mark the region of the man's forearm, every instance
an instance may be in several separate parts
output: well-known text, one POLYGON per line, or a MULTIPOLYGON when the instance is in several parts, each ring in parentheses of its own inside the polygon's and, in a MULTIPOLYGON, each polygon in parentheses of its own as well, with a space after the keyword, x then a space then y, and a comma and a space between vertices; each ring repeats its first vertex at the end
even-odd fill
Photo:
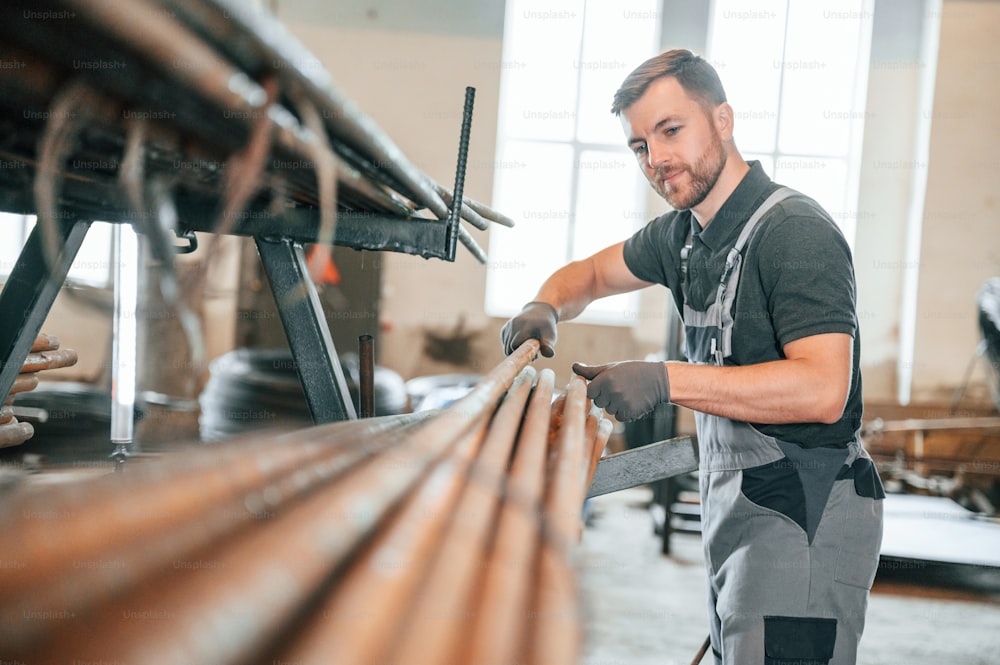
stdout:
POLYGON ((779 424, 810 422, 834 422, 841 417, 846 399, 846 391, 841 388, 842 382, 830 376, 809 359, 786 359, 755 365, 722 367, 681 362, 667 362, 667 371, 671 388, 671 402, 695 410, 736 420, 756 423, 779 424))
POLYGON ((579 316, 588 305, 599 298, 644 288, 651 284, 637 278, 626 266, 623 255, 624 243, 618 243, 582 260, 572 262, 561 268, 551 275, 541 287, 535 299, 553 305, 558 312, 560 321, 569 320, 579 316))
POLYGON ((588 265, 586 261, 577 261, 566 265, 555 272, 543 283, 534 300, 548 303, 556 309, 560 321, 570 320, 578 316, 597 297, 594 292, 594 278, 593 271, 588 265))

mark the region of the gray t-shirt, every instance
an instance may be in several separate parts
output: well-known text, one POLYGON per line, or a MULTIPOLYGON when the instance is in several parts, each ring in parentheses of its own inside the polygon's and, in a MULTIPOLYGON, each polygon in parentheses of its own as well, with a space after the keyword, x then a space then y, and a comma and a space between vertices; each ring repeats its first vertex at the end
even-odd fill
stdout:
MULTIPOLYGON (((732 355, 725 361, 727 365, 748 365, 783 359, 782 346, 797 339, 824 333, 844 333, 854 336, 852 382, 843 417, 835 424, 811 423, 781 424, 751 423, 764 434, 806 447, 845 446, 859 430, 863 408, 860 368, 860 338, 856 313, 856 288, 851 252, 844 236, 828 214, 811 199, 798 196, 782 201, 763 219, 744 252, 744 261, 734 307, 732 355)), ((764 199, 779 187, 769 179, 757 162, 750 162, 751 169, 704 230, 688 211, 673 211, 653 220, 625 242, 624 253, 626 265, 637 278, 669 287, 680 313, 684 311, 685 290, 681 288, 680 254, 690 235, 692 248, 689 255, 687 296, 693 309, 703 311, 714 301, 725 260, 747 219, 764 199)))

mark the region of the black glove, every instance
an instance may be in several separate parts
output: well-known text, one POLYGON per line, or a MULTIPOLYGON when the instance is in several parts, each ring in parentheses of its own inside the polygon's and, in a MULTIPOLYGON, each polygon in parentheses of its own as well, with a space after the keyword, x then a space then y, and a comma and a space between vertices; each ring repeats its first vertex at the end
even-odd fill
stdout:
POLYGON ((505 354, 509 355, 528 339, 539 339, 541 356, 553 357, 557 336, 556 328, 558 321, 558 313, 552 305, 542 302, 534 301, 526 304, 520 313, 506 322, 501 331, 501 341, 503 345, 505 354))
POLYGON ((660 403, 669 402, 670 396, 669 381, 665 363, 646 361, 625 361, 603 365, 591 366, 575 362, 572 367, 575 373, 589 381, 587 395, 596 405, 623 422, 635 420, 650 412, 660 403))

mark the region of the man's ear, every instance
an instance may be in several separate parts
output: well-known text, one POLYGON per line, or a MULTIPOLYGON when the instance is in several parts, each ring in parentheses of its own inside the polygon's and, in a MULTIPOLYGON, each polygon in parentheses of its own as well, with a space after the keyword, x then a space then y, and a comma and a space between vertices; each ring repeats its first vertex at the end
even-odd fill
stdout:
POLYGON ((724 102, 715 109, 713 114, 713 118, 718 133, 722 141, 727 141, 732 139, 734 128, 734 114, 732 108, 728 102, 724 102))

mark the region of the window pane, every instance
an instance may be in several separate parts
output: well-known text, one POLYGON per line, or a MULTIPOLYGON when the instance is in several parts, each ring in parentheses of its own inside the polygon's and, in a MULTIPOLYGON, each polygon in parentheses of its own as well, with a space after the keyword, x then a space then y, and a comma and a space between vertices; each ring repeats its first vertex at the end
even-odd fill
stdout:
POLYGON ((786 0, 760 0, 750 5, 740 0, 716 0, 709 42, 709 59, 718 71, 735 116, 735 142, 743 151, 774 152, 777 135, 778 104, 786 13, 786 0))
POLYGON ((626 76, 637 66, 657 52, 656 46, 660 23, 659 0, 623 0, 619 2, 608 2, 604 0, 592 0, 586 4, 586 21, 583 39, 582 55, 573 62, 580 77, 580 93, 578 139, 583 142, 625 145, 625 139, 620 121, 609 112, 614 95, 626 76))
POLYGON ((844 0, 834 5, 800 0, 791 2, 784 67, 779 148, 782 152, 847 155, 850 149, 851 123, 857 117, 854 95, 860 32, 864 14, 861 0, 844 0))
POLYGON ((641 184, 636 177, 640 173, 634 159, 626 149, 605 151, 583 150, 576 164, 578 171, 578 185, 571 252, 574 260, 586 257, 607 246, 623 240, 632 234, 637 225, 636 221, 644 218, 641 184))
MULTIPOLYGON (((110 285, 111 224, 104 222, 95 222, 91 226, 68 273, 67 279, 79 283, 102 288, 110 285)), ((12 271, 24 244, 36 223, 35 215, 24 216, 0 213, 0 224, 6 225, 8 241, 0 250, 0 276, 6 277, 12 271)))
POLYGON ((0 245, 0 275, 5 279, 12 271, 21 250, 22 245, 26 241, 24 216, 18 214, 0 213, 0 226, 3 230, 6 241, 0 245))
POLYGON ((846 202, 847 180, 847 159, 784 156, 777 159, 774 180, 790 187, 816 200, 833 218, 845 233, 849 231, 853 234, 853 224, 844 224, 850 221, 852 216, 848 210, 846 202))
POLYGON ((576 124, 577 78, 574 63, 579 60, 583 18, 582 3, 577 0, 551 0, 543 4, 526 0, 508 0, 504 34, 500 128, 501 136, 553 140, 572 140, 576 124))
MULTIPOLYGON (((639 171, 631 154, 624 147, 617 150, 584 150, 576 162, 578 183, 571 251, 574 260, 586 257, 610 245, 628 238, 645 220, 643 181, 639 177, 639 171)), ((635 324, 635 316, 627 317, 623 312, 636 310, 636 294, 623 294, 593 302, 585 312, 591 319, 609 323, 635 324)))
POLYGON ((98 287, 108 286, 111 282, 111 238, 112 224, 105 222, 95 222, 90 226, 85 239, 69 271, 68 279, 98 287))
POLYGON ((524 303, 531 300, 544 280, 552 271, 566 263, 573 153, 570 145, 507 141, 500 148, 493 200, 495 207, 514 219, 517 225, 513 228, 492 226, 489 236, 489 258, 486 301, 486 310, 490 315, 506 316, 518 311, 524 303))

